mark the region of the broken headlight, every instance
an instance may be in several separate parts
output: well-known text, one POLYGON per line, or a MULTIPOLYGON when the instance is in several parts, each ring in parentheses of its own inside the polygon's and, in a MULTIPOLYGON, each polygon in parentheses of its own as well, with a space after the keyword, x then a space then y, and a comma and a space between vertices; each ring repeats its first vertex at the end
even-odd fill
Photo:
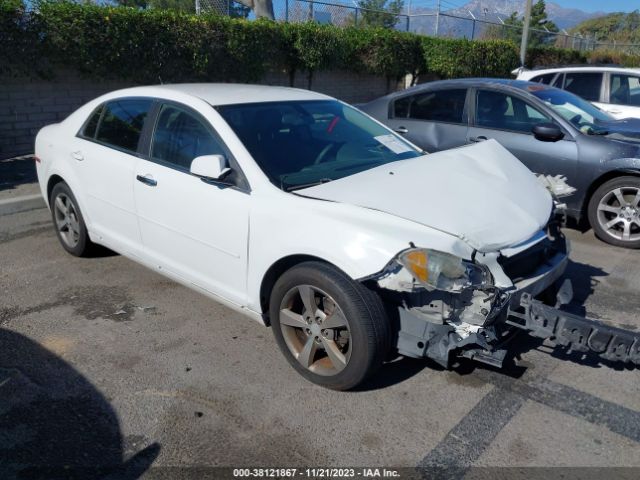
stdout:
POLYGON ((402 252, 398 257, 398 261, 413 277, 417 281, 429 290, 437 289, 452 292, 459 292, 469 287, 482 288, 491 286, 492 282, 491 275, 486 267, 470 262, 451 254, 429 249, 413 248, 402 252))

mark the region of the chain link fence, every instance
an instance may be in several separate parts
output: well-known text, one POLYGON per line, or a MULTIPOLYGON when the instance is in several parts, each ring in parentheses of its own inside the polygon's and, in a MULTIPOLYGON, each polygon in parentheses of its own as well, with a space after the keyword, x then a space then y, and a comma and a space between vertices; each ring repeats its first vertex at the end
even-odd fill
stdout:
MULTIPOLYGON (((499 15, 494 15, 491 19, 478 17, 469 12, 469 16, 462 16, 457 12, 445 11, 407 14, 406 12, 395 14, 385 11, 366 9, 359 6, 356 0, 347 3, 340 0, 327 1, 323 0, 273 0, 275 20, 287 22, 301 22, 312 21, 339 26, 357 26, 374 25, 436 37, 479 39, 500 39, 511 40, 519 45, 521 39, 522 27, 506 24, 499 15)), ((593 37, 576 34, 572 35, 565 31, 552 32, 544 28, 530 28, 529 46, 553 46, 585 51, 606 50, 629 54, 640 54, 640 44, 628 44, 600 40, 593 37)), ((254 18, 253 12, 247 7, 233 0, 195 0, 196 12, 211 12, 238 17, 254 18)))

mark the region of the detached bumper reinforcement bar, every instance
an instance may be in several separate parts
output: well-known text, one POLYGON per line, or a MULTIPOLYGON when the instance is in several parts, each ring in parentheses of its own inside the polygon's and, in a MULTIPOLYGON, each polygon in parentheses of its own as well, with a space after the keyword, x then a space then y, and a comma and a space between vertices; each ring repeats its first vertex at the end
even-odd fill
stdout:
POLYGON ((520 299, 520 305, 514 309, 510 308, 507 314, 506 323, 527 331, 531 335, 539 338, 550 339, 560 345, 568 347, 569 351, 592 352, 609 361, 629 362, 640 366, 640 334, 609 326, 599 322, 558 310, 532 298, 530 294, 523 294, 520 299))

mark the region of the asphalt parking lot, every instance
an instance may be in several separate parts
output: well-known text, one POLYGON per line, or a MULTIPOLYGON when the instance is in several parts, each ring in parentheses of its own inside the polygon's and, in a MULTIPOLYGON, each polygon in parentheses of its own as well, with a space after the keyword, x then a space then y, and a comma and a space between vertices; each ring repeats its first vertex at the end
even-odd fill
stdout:
MULTIPOLYGON (((638 370, 568 355, 532 340, 518 342, 518 358, 503 372, 468 363, 456 371, 445 371, 426 361, 400 360, 386 365, 376 378, 358 392, 342 393, 325 390, 306 382, 291 369, 279 352, 270 330, 121 256, 105 254, 94 259, 77 259, 65 253, 56 240, 47 209, 0 216, 0 451, 2 478, 8 478, 23 465, 56 465, 65 472, 65 466, 104 464, 123 466, 134 479, 140 474, 153 479, 170 470, 169 478, 201 478, 207 467, 297 466, 446 467, 449 478, 472 477, 483 470, 470 467, 640 467, 640 387, 638 370)), ((640 253, 607 246, 588 233, 568 230, 573 246, 571 268, 576 297, 571 309, 628 329, 640 329, 640 253)), ((76 478, 92 478, 87 472, 76 478)))

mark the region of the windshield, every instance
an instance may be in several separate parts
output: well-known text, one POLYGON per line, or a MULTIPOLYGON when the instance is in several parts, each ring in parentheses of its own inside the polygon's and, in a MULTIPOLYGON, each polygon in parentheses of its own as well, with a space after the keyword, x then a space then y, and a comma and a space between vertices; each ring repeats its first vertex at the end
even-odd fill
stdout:
POLYGON ((218 106, 217 109, 241 140, 263 171, 276 186, 289 191, 341 178, 391 162, 417 157, 423 154, 401 138, 354 108, 334 100, 292 101, 218 106))
POLYGON ((599 109, 589 102, 571 93, 557 89, 550 89, 546 88, 530 92, 571 123, 582 132, 587 134, 602 133, 600 132, 607 129, 603 126, 599 126, 599 123, 612 121, 613 117, 599 109))

